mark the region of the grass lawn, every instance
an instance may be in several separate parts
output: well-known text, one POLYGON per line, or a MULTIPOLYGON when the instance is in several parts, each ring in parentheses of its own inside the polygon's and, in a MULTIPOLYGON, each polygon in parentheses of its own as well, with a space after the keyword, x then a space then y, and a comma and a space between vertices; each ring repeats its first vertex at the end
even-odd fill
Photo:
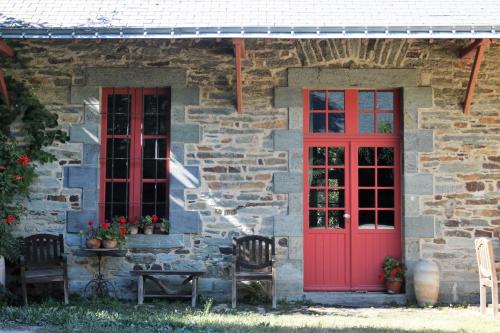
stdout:
POLYGON ((123 303, 116 301, 91 301, 75 299, 72 305, 64 306, 58 301, 49 301, 24 307, 0 307, 0 329, 16 329, 34 332, 108 332, 221 332, 346 332, 500 332, 500 319, 493 320, 492 316, 481 316, 477 307, 442 307, 422 309, 410 307, 350 309, 312 305, 282 305, 275 311, 262 307, 242 307, 236 311, 229 309, 224 305, 213 305, 207 301, 200 309, 192 310, 184 303, 149 303, 139 307, 132 303, 123 303))

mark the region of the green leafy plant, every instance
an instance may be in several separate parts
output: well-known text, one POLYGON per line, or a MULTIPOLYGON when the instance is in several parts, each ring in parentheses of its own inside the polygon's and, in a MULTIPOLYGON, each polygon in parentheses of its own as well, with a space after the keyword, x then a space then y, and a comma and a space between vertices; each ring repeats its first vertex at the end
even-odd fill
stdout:
POLYGON ((389 256, 386 256, 382 264, 383 272, 379 276, 379 280, 388 280, 392 281, 397 280, 404 278, 406 270, 406 266, 404 265, 404 261, 393 258, 389 256))
POLYGON ((160 230, 163 232, 168 234, 170 229, 170 222, 169 220, 165 218, 161 218, 160 221, 160 230))
POLYGON ((106 222, 101 223, 96 233, 96 238, 104 240, 117 240, 120 244, 124 244, 126 241, 127 226, 123 223, 118 222, 114 219, 110 222, 104 221, 106 222))
POLYGON ((138 222, 137 224, 139 227, 143 228, 154 225, 154 224, 159 222, 160 220, 157 215, 153 214, 154 215, 148 215, 141 217, 138 218, 138 222))

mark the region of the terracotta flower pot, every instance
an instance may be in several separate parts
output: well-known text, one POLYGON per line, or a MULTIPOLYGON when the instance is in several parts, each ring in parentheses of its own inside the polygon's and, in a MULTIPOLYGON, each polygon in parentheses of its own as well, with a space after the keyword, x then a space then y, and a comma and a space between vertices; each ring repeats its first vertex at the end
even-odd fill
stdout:
POLYGON ((385 283, 387 291, 390 294, 397 294, 401 292, 402 285, 403 279, 401 278, 395 278, 391 280, 390 279, 386 279, 385 283))
POLYGON ((87 239, 86 244, 87 247, 93 249, 100 248, 101 246, 101 240, 99 239, 87 239))
POLYGON ((106 239, 101 243, 103 243, 103 247, 107 249, 113 249, 117 247, 118 245, 118 241, 116 240, 112 240, 106 239))
POLYGON ((154 231, 153 225, 149 225, 151 226, 145 226, 144 229, 144 234, 148 235, 152 235, 153 233, 153 229, 154 231))
POLYGON ((136 226, 130 226, 130 227, 129 231, 131 235, 139 234, 138 233, 138 227, 136 226))

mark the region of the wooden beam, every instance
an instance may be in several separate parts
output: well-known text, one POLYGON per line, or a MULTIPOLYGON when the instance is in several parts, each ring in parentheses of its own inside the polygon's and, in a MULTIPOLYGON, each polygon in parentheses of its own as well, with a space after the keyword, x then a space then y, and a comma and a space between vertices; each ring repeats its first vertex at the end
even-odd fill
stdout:
POLYGON ((482 45, 489 45, 491 41, 488 39, 480 39, 474 41, 470 44, 462 48, 459 52, 460 58, 463 60, 468 60, 472 58, 477 48, 482 45))
POLYGON ((15 53, 14 49, 6 44, 4 40, 0 40, 0 54, 6 56, 10 58, 14 57, 15 53))
POLYGON ((10 100, 7 87, 5 80, 4 74, 2 70, 0 68, 0 93, 4 101, 5 105, 10 106, 10 100))
MULTIPOLYGON (((473 66, 472 64, 472 69, 466 92, 464 103, 464 114, 469 114, 473 102, 474 94, 475 89, 480 68, 484 55, 485 48, 489 45, 490 41, 488 39, 487 42, 480 41, 474 50, 476 51, 473 66)), ((467 50, 468 53, 472 51, 467 50)), ((472 43, 476 45, 476 42, 472 43)))
POLYGON ((239 113, 243 112, 243 107, 242 84, 242 67, 241 60, 244 58, 245 50, 244 40, 240 38, 234 38, 233 42, 235 54, 235 58, 236 80, 236 104, 237 112, 239 113))

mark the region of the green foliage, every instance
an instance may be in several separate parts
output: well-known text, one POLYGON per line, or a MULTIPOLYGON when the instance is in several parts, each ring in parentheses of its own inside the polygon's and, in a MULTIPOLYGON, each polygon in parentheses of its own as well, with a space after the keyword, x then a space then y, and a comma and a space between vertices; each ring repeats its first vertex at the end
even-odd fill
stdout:
POLYGON ((238 301, 248 304, 253 305, 263 305, 271 303, 271 298, 268 291, 265 287, 262 282, 258 281, 252 281, 249 283, 244 283, 238 284, 238 301))
POLYGON ((388 280, 393 280, 400 279, 404 278, 405 274, 406 268, 402 259, 398 260, 389 256, 386 256, 382 264, 384 278, 388 280))

